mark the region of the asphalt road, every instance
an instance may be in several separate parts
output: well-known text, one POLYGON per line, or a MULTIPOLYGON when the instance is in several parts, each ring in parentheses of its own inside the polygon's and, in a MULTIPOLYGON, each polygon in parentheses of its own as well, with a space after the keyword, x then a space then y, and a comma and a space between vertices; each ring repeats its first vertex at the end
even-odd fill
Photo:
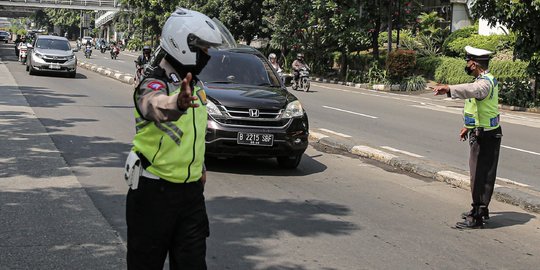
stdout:
MULTIPOLYGON (((309 147, 297 171, 280 170, 274 160, 231 159, 227 160, 210 160, 207 165, 209 170, 206 194, 211 227, 207 258, 209 269, 266 269, 528 269, 536 269, 540 261, 540 222, 537 215, 527 213, 519 208, 496 202, 491 205, 492 217, 486 230, 462 231, 451 228, 462 211, 467 210, 470 194, 465 190, 452 188, 445 184, 403 174, 390 168, 338 153, 331 153, 309 147)), ((1 46, 0 54, 36 115, 44 126, 58 149, 96 206, 121 237, 125 239, 124 207, 126 187, 122 177, 122 168, 134 132, 133 111, 130 86, 80 68, 75 79, 49 75, 29 76, 12 56, 5 57, 7 51, 1 46)), ((336 107, 340 105, 330 101, 344 94, 316 87, 314 93, 297 93, 310 113, 310 119, 315 127, 350 133, 355 130, 368 134, 370 129, 381 130, 383 124, 390 120, 370 122, 366 119, 353 117, 347 122, 349 116, 321 106, 336 107), (329 124, 337 121, 345 121, 347 125, 329 124)), ((350 103, 348 109, 361 113, 371 113, 360 109, 387 106, 399 107, 398 103, 375 105, 375 97, 366 96, 370 101, 361 106, 350 103)), ((396 117, 399 121, 399 113, 390 111, 377 119, 396 117)), ((387 130, 381 134, 400 133, 404 137, 411 133, 391 132, 387 130)), ((444 137, 434 141, 444 146, 444 137)), ((426 141, 430 137, 426 135, 417 141, 426 141)), ((408 143, 394 145, 386 143, 395 147, 402 147, 408 143)), ((447 119, 459 118, 451 113, 447 119)))
MULTIPOLYGON (((367 144, 398 155, 409 155, 444 163, 468 172, 468 144, 459 140, 459 131, 462 125, 461 114, 463 102, 459 100, 445 100, 441 97, 434 97, 430 92, 419 95, 404 95, 358 89, 340 85, 313 83, 309 93, 292 91, 300 98, 310 117, 311 130, 332 136, 336 136, 362 144, 367 144)), ((531 186, 530 188, 540 191, 540 146, 538 142, 540 135, 540 114, 502 111, 503 140, 499 164, 498 176, 531 186)), ((81 60, 113 69, 123 73, 134 73, 134 62, 138 53, 122 52, 118 60, 111 60, 107 55, 98 52, 90 59, 81 60)))

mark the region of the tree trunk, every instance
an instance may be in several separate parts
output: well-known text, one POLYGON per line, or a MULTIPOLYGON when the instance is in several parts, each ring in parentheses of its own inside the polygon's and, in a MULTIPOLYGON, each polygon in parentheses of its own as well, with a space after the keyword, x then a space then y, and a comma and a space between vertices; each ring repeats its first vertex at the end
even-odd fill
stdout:
POLYGON ((345 80, 346 79, 348 62, 348 51, 346 48, 342 48, 341 51, 340 70, 340 75, 341 79, 345 80))
POLYGON ((393 16, 393 6, 392 8, 393 1, 390 1, 388 5, 388 15, 387 13, 388 19, 388 47, 387 51, 389 54, 392 50, 392 30, 393 24, 392 26, 393 16))

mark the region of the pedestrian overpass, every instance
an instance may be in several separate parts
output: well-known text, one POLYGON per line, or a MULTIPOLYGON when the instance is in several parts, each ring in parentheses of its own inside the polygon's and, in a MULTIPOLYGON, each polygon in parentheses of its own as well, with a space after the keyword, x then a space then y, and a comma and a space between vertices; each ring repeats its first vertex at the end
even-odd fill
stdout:
POLYGON ((56 8, 80 10, 105 11, 120 11, 121 7, 119 0, 0 0, 0 17, 20 17, 27 16, 34 13, 36 10, 46 8, 56 8))

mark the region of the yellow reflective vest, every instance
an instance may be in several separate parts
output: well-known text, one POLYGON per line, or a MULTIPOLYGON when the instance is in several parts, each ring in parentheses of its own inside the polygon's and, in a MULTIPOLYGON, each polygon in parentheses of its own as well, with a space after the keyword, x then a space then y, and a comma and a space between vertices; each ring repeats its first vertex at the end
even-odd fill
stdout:
POLYGON ((485 79, 489 81, 490 87, 489 92, 487 97, 481 100, 478 100, 474 98, 465 99, 464 112, 464 125, 468 128, 472 128, 481 127, 485 129, 493 129, 499 127, 499 121, 500 119, 498 107, 498 95, 499 89, 497 80, 489 72, 476 79, 485 79))
MULTIPOLYGON (((134 111, 136 122, 136 134, 133 140, 133 149, 141 158, 143 167, 148 171, 157 176, 165 180, 175 183, 185 183, 197 181, 201 178, 204 164, 205 144, 205 139, 207 124, 206 95, 203 89, 198 86, 194 86, 193 94, 198 96, 198 100, 194 101, 200 105, 196 108, 189 108, 177 121, 163 122, 161 123, 149 121, 142 117, 137 107, 137 89, 134 94, 136 107, 134 111), (144 159, 146 159, 146 165, 144 159)), ((166 91, 169 96, 180 92, 180 87, 173 92, 166 91)))

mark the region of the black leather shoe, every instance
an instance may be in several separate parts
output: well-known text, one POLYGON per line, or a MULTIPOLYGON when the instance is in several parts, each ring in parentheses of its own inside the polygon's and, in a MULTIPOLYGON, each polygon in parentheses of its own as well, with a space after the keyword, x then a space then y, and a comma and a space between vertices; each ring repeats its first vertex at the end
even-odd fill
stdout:
MULTIPOLYGON (((474 208, 467 212, 463 212, 461 215, 461 218, 464 219, 466 219, 468 217, 472 217, 474 208)), ((485 220, 489 220, 490 219, 489 215, 489 211, 488 208, 484 208, 483 214, 482 218, 485 220)))
POLYGON ((471 216, 469 216, 463 221, 457 222, 455 228, 458 229, 482 229, 484 228, 484 224, 482 218, 475 218, 471 216))

